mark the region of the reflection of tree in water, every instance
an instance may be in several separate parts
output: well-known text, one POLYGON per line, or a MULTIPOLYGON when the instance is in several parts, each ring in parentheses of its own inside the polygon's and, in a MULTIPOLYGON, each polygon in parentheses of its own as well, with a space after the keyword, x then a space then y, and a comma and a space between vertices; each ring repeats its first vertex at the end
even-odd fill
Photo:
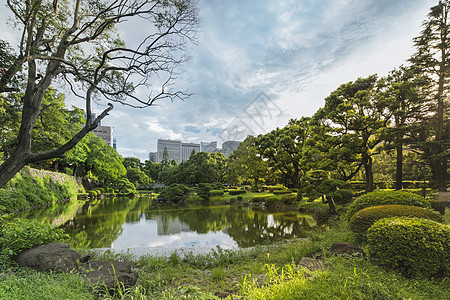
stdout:
MULTIPOLYGON (((164 230, 167 233, 171 222, 180 222, 187 225, 190 230, 202 234, 221 231, 226 232, 241 247, 247 247, 298 237, 305 237, 305 233, 315 224, 310 216, 301 215, 295 212, 278 213, 272 214, 265 211, 256 211, 250 208, 244 208, 233 206, 227 206, 225 207, 204 207, 196 209, 174 210, 164 210, 158 211, 158 217, 163 222, 164 230)), ((157 217, 149 211, 146 215, 147 219, 157 217)))
POLYGON ((74 243, 77 247, 96 248, 109 247, 122 233, 122 224, 128 220, 135 221, 137 216, 141 215, 143 210, 147 209, 151 203, 151 199, 139 198, 123 198, 103 199, 99 204, 95 205, 87 203, 82 207, 80 215, 61 226, 71 237, 74 243))

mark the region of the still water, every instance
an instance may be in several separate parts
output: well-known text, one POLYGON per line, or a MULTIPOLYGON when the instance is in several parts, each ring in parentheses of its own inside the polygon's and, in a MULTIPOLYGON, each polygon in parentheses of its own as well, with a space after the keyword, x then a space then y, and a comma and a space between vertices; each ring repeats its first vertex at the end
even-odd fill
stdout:
POLYGON ((224 249, 244 248, 297 237, 305 237, 306 232, 314 226, 315 222, 311 216, 292 211, 277 212, 239 206, 203 206, 187 208, 162 207, 154 204, 152 197, 136 197, 132 198, 106 198, 92 202, 73 202, 44 209, 36 210, 24 213, 22 217, 48 222, 61 228, 70 235, 72 247, 87 248, 111 248, 117 250, 123 250, 137 248, 158 248, 171 250, 191 248, 209 249, 219 246, 224 249))

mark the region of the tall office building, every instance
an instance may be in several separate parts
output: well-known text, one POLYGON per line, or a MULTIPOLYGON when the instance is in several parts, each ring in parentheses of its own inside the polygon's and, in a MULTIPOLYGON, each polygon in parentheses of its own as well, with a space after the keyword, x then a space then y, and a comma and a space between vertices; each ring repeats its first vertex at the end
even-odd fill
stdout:
POLYGON ((164 150, 167 149, 169 157, 169 161, 174 160, 179 164, 182 160, 181 141, 166 139, 158 139, 157 142, 157 146, 158 158, 156 162, 161 163, 164 158, 164 150))
POLYGON ((211 153, 217 150, 217 141, 213 142, 201 142, 201 150, 202 152, 206 152, 211 153))
POLYGON ((200 152, 200 144, 192 143, 182 143, 182 161, 187 161, 190 157, 193 152, 195 153, 200 152))
POLYGON ((154 163, 158 162, 158 152, 150 152, 149 155, 149 160, 154 163))
POLYGON ((112 127, 108 126, 97 126, 92 132, 98 137, 103 139, 106 143, 107 144, 112 147, 114 146, 113 129, 112 127))
POLYGON ((222 150, 219 152, 221 152, 227 157, 228 157, 237 149, 241 142, 239 141, 227 141, 222 144, 222 150))

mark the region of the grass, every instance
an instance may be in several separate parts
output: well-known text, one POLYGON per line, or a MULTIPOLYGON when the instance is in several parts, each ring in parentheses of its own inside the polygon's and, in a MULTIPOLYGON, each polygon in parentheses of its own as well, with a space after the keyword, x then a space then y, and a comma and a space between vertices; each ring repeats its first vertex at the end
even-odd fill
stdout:
MULTIPOLYGON (((100 299, 218 299, 217 293, 235 299, 397 299, 450 299, 450 279, 409 279, 375 265, 367 257, 330 257, 326 251, 334 242, 347 242, 357 244, 361 241, 350 231, 346 222, 339 222, 331 228, 323 226, 310 233, 308 239, 296 239, 265 246, 259 246, 244 250, 224 250, 219 247, 208 253, 201 254, 179 251, 165 257, 160 257, 147 255, 137 258, 128 253, 117 254, 109 251, 102 253, 91 252, 92 259, 131 261, 139 275, 138 286, 129 289, 121 288, 115 294, 103 293, 100 299), (297 266, 301 259, 323 250, 328 268, 325 272, 311 272, 297 266)), ((19 270, 14 272, 0 273, 0 299, 98 299, 95 289, 73 274, 48 274, 19 270)), ((319 201, 306 204, 313 207, 323 207, 319 201)), ((445 216, 446 224, 450 224, 449 209, 445 216)), ((251 199, 253 192, 244 195, 251 199)))

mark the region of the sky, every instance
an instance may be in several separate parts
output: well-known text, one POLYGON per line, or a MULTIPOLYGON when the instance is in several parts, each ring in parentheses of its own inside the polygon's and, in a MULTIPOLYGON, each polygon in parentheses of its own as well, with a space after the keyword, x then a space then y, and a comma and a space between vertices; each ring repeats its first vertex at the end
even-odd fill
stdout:
MULTIPOLYGON (((199 0, 199 44, 188 47, 192 59, 178 68, 179 74, 174 86, 182 90, 186 89, 194 95, 184 101, 159 101, 157 105, 143 109, 135 109, 117 104, 112 112, 102 121, 102 125, 113 126, 118 151, 124 157, 132 156, 147 160, 149 152, 156 151, 157 138, 180 140, 195 143, 217 141, 219 146, 227 140, 243 140, 249 134, 262 134, 286 125, 289 119, 312 115, 324 105, 324 99, 342 84, 373 74, 383 75, 405 63, 414 51, 412 39, 420 34, 421 26, 431 7, 437 4, 437 0, 259 0, 199 0)), ((145 34, 145 30, 132 23, 120 29, 120 35, 124 38, 139 38, 139 34, 145 34)), ((14 40, 14 33, 0 21, 1 39, 14 40)), ((99 114, 106 105, 101 102, 92 109, 99 114)))

